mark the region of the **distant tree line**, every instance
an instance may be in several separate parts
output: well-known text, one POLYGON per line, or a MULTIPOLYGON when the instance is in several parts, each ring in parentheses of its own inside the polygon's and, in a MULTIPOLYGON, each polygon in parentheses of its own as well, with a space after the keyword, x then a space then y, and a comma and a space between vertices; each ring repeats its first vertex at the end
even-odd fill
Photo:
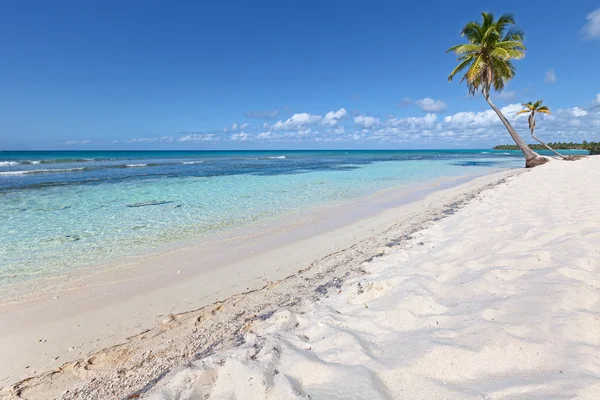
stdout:
MULTIPOLYGON (((564 150, 588 150, 591 155, 600 155, 600 142, 589 142, 583 141, 583 143, 564 142, 548 143, 549 146, 555 149, 564 150)), ((492 148, 495 150, 520 150, 516 145, 498 145, 492 148)), ((533 150, 547 150, 544 146, 540 144, 527 144, 533 150)))

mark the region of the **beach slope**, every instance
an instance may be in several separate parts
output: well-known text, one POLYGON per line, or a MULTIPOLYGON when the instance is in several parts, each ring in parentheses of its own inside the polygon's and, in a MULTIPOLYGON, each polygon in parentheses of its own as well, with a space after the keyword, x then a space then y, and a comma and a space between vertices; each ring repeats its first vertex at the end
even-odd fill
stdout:
POLYGON ((482 193, 457 212, 412 235, 409 243, 363 264, 364 274, 345 281, 339 288, 329 288, 328 296, 294 309, 284 308, 265 318, 251 321, 237 347, 195 361, 171 373, 146 394, 149 399, 202 398, 271 399, 383 399, 582 398, 591 399, 600 396, 600 186, 600 158, 593 157, 575 162, 553 162, 520 175, 482 193))

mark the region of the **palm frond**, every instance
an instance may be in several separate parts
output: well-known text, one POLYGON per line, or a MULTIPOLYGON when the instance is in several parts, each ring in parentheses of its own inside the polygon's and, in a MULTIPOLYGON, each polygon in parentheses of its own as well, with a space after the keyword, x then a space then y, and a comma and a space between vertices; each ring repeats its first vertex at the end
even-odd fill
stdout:
POLYGON ((510 57, 510 59, 517 59, 515 60, 523 59, 525 56, 526 55, 524 51, 516 50, 507 50, 508 53, 510 57))
POLYGON ((483 12, 482 13, 482 18, 483 20, 481 26, 485 32, 486 31, 487 31, 489 27, 491 27, 494 23, 494 17, 493 13, 483 12))
POLYGON ((504 36, 503 41, 516 41, 521 42, 523 41, 525 36, 524 32, 520 29, 513 26, 507 32, 504 36))
POLYGON ((471 21, 464 26, 461 32, 461 36, 466 36, 470 43, 477 43, 481 42, 482 35, 480 27, 478 23, 474 21, 471 21))
POLYGON ((498 47, 496 47, 490 51, 490 56, 495 58, 499 58, 504 60, 508 60, 512 57, 510 57, 510 53, 505 49, 498 47))
POLYGON ((497 23, 499 25, 505 26, 508 25, 514 25, 515 23, 514 15, 511 13, 505 13, 498 18, 497 23))
POLYGON ((448 77, 448 82, 452 81, 453 77, 458 73, 465 69, 473 60, 472 56, 463 61, 456 67, 454 69, 450 74, 448 77))
POLYGON ((495 75, 504 79, 510 79, 513 75, 513 71, 511 67, 511 63, 507 60, 499 58, 491 58, 490 63, 493 71, 495 75))
POLYGON ((458 55, 476 51, 480 48, 479 46, 475 44, 468 43, 466 44, 461 44, 454 46, 450 47, 446 52, 454 52, 458 55))
POLYGON ((512 49, 517 50, 521 50, 523 51, 527 49, 521 41, 509 40, 503 40, 496 43, 496 47, 500 47, 508 50, 512 49))
POLYGON ((495 25, 491 25, 486 28, 482 37, 481 43, 485 43, 496 42, 499 40, 500 35, 497 30, 495 25))
POLYGON ((550 109, 548 107, 544 106, 541 107, 536 110, 536 111, 540 113, 549 114, 551 113, 550 109))
MULTIPOLYGON (((464 79, 471 83, 475 83, 477 80, 477 78, 481 76, 485 68, 485 63, 482 56, 480 54, 473 62, 466 73, 464 79)), ((478 85, 475 85, 477 89, 478 85)))

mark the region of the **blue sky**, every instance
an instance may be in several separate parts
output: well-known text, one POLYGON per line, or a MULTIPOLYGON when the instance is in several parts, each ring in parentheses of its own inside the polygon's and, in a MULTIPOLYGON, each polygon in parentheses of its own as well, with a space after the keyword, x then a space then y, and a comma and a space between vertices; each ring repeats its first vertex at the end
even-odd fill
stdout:
MULTIPOLYGON (((540 136, 550 140, 600 140, 600 9, 597 1, 554 2, 534 10, 518 1, 405 2, 353 1, 231 1, 209 2, 187 1, 5 1, 0 16, 0 51, 0 147, 7 149, 156 149, 361 148, 478 148, 511 141, 481 96, 470 98, 463 84, 445 82, 456 61, 445 49, 462 41, 459 30, 467 21, 480 18, 480 11, 513 12, 519 26, 526 31, 527 57, 517 63, 517 76, 502 94, 492 97, 512 117, 518 103, 543 98, 555 114, 537 123, 540 136)), ((526 135, 525 120, 514 120, 522 135, 526 135)))

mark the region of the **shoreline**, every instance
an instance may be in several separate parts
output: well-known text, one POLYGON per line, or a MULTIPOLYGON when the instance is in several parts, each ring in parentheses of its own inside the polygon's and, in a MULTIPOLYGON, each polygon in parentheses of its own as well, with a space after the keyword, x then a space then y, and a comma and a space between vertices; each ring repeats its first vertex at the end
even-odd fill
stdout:
MULTIPOLYGON (((118 349, 139 340, 143 343, 134 351, 128 350, 126 360, 131 361, 146 348, 162 347, 163 343, 149 343, 153 340, 140 339, 140 331, 152 332, 172 325, 181 326, 176 316, 204 313, 210 308, 226 319, 231 310, 224 312, 218 304, 230 303, 238 297, 237 303, 248 302, 243 314, 248 315, 248 308, 252 309, 251 301, 238 298, 255 297, 255 304, 268 298, 264 292, 275 293, 273 287, 281 287, 286 280, 299 279, 298 271, 314 275, 309 281, 327 286, 331 282, 330 275, 339 273, 341 265, 347 273, 352 269, 347 265, 379 255, 381 250, 386 251, 402 241, 398 233, 388 236, 391 229, 404 230, 442 216, 447 202, 456 203, 510 176, 521 174, 524 170, 509 170, 470 179, 457 186, 418 193, 407 203, 406 195, 399 197, 371 196, 361 201, 375 208, 376 214, 344 225, 315 234, 314 230, 308 229, 305 237, 297 236, 281 247, 256 255, 245 254, 227 268, 214 268, 201 276, 203 284, 199 283, 199 275, 193 276, 180 266, 190 258, 169 256, 173 262, 166 268, 161 264, 161 271, 148 275, 163 289, 143 290, 129 286, 132 280, 120 280, 122 288, 112 291, 113 298, 121 299, 112 305, 103 302, 100 308, 89 307, 86 303, 102 301, 102 286, 89 287, 76 291, 84 297, 78 297, 70 293, 57 299, 46 299, 46 304, 36 301, 2 307, 0 314, 20 321, 19 333, 6 328, 2 333, 3 354, 9 354, 10 371, 4 369, 0 386, 10 385, 11 378, 19 379, 17 370, 30 370, 30 375, 39 376, 11 388, 9 392, 28 390, 28 398, 45 398, 35 396, 36 389, 46 387, 49 375, 55 383, 58 374, 67 381, 61 387, 81 386, 87 379, 81 377, 81 369, 98 371, 89 364, 103 364, 92 360, 112 352, 102 349, 111 346, 118 349), (30 350, 41 330, 52 331, 56 339, 39 337, 38 350, 30 350), (81 343, 79 332, 94 332, 87 343, 81 343), (212 296, 201 295, 188 296, 203 290, 211 290, 217 294, 212 296), (247 266, 253 267, 254 277, 249 285, 247 266), (37 318, 41 316, 47 319, 40 330, 37 318), (175 278, 181 282, 165 285, 165 280, 175 278), (53 342, 59 342, 63 349, 52 347, 53 342), (52 368, 56 371, 45 375, 38 375, 52 368), (40 360, 39 354, 44 350, 46 360, 40 360), (327 264, 326 272, 317 271, 327 264), (86 357, 81 362, 71 362, 82 357, 86 357), (56 307, 57 302, 62 302, 64 306, 56 307), (29 325, 22 318, 30 318, 29 325), (85 323, 76 324, 78 318, 85 323), (189 298, 181 299, 183 293, 189 298), (54 315, 59 310, 63 315, 54 315), (246 283, 240 287, 240 280, 246 283), (118 316, 113 314, 118 308, 118 316), (124 315, 128 321, 123 322, 124 315)), ((271 304, 283 304, 280 300, 272 300, 257 308, 257 312, 271 304)), ((154 371, 135 380, 139 383, 151 378, 154 371)), ((211 341, 205 338, 192 347, 196 349, 211 341)), ((206 333, 211 337, 220 335, 217 329, 206 333)), ((355 211, 360 204, 341 205, 343 215, 343 207, 354 207, 355 211)), ((182 349, 171 349, 166 353, 174 351, 179 354, 182 349)), ((185 337, 190 332, 178 332, 185 337)), ((169 329, 170 336, 175 331, 169 329)))
MULTIPOLYGON (((151 248, 133 251, 129 254, 118 256, 111 261, 90 265, 49 276, 42 276, 11 284, 0 286, 0 307, 8 306, 47 297, 59 295, 64 292, 87 286, 94 286, 112 282, 119 278, 119 271, 144 267, 150 260, 181 251, 200 246, 211 247, 219 243, 275 234, 279 235, 325 219, 331 222, 317 226, 319 234, 323 228, 331 230, 374 215, 388 208, 402 205, 417 200, 422 196, 436 190, 453 187, 473 179, 492 174, 516 170, 515 169, 493 169, 489 171, 468 174, 443 176, 431 179, 419 184, 407 184, 385 188, 363 194, 355 198, 335 200, 259 220, 240 226, 217 231, 200 236, 157 245, 151 248), (340 212, 344 207, 351 208, 352 214, 340 219, 340 212), (382 205, 373 200, 382 198, 386 204, 382 205), (335 214, 334 218, 329 214, 332 210, 335 214), (358 209, 358 205, 369 210, 358 209), (384 197, 389 194, 389 198, 384 197)), ((287 241, 289 242, 307 238, 315 233, 305 234, 287 241)))

